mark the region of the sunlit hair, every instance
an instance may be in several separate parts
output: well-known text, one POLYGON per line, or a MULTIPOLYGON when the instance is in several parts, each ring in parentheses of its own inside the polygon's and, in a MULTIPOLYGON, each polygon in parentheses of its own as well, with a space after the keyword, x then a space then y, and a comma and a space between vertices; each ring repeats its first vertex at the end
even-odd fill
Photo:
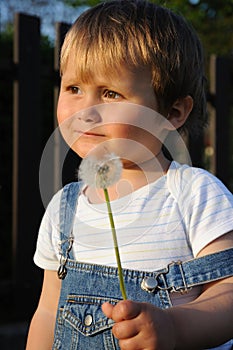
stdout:
POLYGON ((194 107, 184 126, 189 130, 195 133, 199 131, 205 123, 206 113, 204 68, 202 48, 199 39, 194 31, 181 16, 167 9, 143 0, 115 0, 104 2, 84 12, 75 22, 67 34, 61 52, 61 74, 65 70, 69 57, 73 56, 75 60, 75 68, 79 77, 83 81, 89 81, 95 72, 100 72, 105 75, 116 75, 122 64, 135 73, 139 69, 149 68, 151 71, 152 83, 159 106, 159 112, 165 114, 177 99, 190 95, 194 101, 194 107))

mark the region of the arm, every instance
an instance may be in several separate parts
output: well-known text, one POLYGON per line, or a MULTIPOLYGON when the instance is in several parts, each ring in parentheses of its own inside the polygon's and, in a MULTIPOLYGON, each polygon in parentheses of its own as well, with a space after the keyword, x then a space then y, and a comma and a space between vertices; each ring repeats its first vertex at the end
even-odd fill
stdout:
MULTIPOLYGON (((193 349, 213 347, 221 344, 233 337, 233 276, 210 284, 204 285, 203 292, 196 300, 191 303, 174 308, 173 311, 167 310, 171 317, 174 327, 177 340, 178 348, 182 349, 181 342, 188 343, 192 339, 186 339, 192 335, 193 343, 186 348, 193 349)), ((209 254, 229 248, 233 246, 233 232, 230 232, 211 243, 200 252, 199 256, 203 256, 209 254)))
MULTIPOLYGON (((113 334, 118 338, 121 349, 134 350, 150 350, 199 349, 208 348, 220 345, 233 337, 233 276, 204 286, 202 294, 194 301, 185 305, 181 305, 165 310, 159 309, 154 306, 147 303, 136 303, 128 300, 119 302, 115 307, 107 303, 103 305, 103 310, 105 314, 116 322, 113 328, 113 334)), ((233 232, 226 234, 210 244, 201 251, 199 256, 203 256, 218 251, 233 247, 233 232)))
POLYGON ((60 294, 61 282, 58 278, 56 271, 51 271, 45 270, 44 274, 44 278, 42 290, 38 306, 36 311, 33 317, 30 325, 28 337, 27 342, 26 350, 51 350, 53 342, 54 330, 55 323, 58 303, 60 294))

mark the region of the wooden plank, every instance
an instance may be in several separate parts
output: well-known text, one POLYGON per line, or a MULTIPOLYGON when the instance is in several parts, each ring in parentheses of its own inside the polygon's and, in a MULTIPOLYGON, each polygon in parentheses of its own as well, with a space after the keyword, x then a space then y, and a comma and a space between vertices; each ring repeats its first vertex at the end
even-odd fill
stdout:
POLYGON ((17 79, 14 83, 14 100, 13 145, 13 279, 17 287, 21 291, 20 295, 29 298, 26 304, 21 300, 22 308, 25 308, 24 313, 31 308, 30 301, 32 293, 31 292, 38 285, 39 279, 36 274, 36 270, 32 260, 35 248, 35 244, 42 213, 42 203, 40 197, 38 176, 41 150, 40 141, 40 35, 40 22, 39 18, 19 13, 15 15, 14 54, 14 62, 18 68, 17 70, 18 74, 17 79))
POLYGON ((214 152, 215 158, 213 161, 213 168, 216 175, 228 186, 230 179, 230 173, 229 169, 230 163, 230 149, 229 145, 230 135, 229 131, 230 129, 230 98, 232 78, 230 72, 233 61, 227 58, 219 57, 212 55, 210 63, 210 93, 215 96, 214 103, 215 111, 212 112, 211 119, 212 127, 214 135, 213 138, 214 152))
POLYGON ((198 167, 204 167, 203 153, 204 151, 204 139, 203 132, 201 132, 198 136, 191 138, 193 137, 189 137, 188 142, 188 147, 190 156, 192 163, 193 166, 198 167))

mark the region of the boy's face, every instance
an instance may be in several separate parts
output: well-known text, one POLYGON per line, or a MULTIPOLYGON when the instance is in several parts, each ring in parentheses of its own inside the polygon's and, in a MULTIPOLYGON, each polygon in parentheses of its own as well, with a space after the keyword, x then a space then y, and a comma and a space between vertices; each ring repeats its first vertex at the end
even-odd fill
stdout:
POLYGON ((160 150, 161 144, 155 136, 150 133, 152 128, 156 128, 154 113, 157 109, 157 102, 151 82, 151 75, 149 70, 145 70, 133 72, 121 66, 117 74, 114 75, 110 74, 93 73, 92 79, 84 82, 80 80, 76 73, 74 62, 70 59, 67 64, 62 76, 60 93, 59 97, 57 113, 59 126, 66 141, 69 145, 77 154, 83 158, 96 146, 103 144, 112 152, 116 153, 123 159, 130 159, 137 162, 143 161, 147 158, 157 154, 160 150), (149 115, 153 114, 153 118, 147 116, 149 115), (144 151, 149 149, 149 153, 144 151), (143 110, 142 106, 147 107, 143 110))

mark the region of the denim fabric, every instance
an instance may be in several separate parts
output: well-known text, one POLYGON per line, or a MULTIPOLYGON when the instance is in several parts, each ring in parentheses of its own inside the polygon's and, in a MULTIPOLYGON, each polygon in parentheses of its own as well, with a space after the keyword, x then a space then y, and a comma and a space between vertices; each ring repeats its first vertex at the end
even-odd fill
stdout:
MULTIPOLYGON (((62 197, 60 214, 61 240, 61 265, 59 271, 59 275, 63 280, 57 315, 53 350, 85 350, 89 349, 120 350, 118 342, 113 336, 111 330, 113 322, 104 315, 100 307, 106 301, 115 304, 122 299, 119 284, 117 268, 92 264, 80 263, 74 260, 72 252, 72 230, 73 220, 79 188, 77 183, 65 186, 62 197)), ((169 294, 173 291, 186 292, 190 287, 219 279, 233 274, 233 249, 201 258, 182 263, 180 262, 172 263, 162 270, 154 272, 139 271, 123 269, 124 279, 128 298, 135 301, 151 303, 161 308, 167 308, 172 306, 169 294)), ((219 347, 215 349, 231 349, 230 342, 228 347, 219 347)))
MULTIPOLYGON (((54 349, 109 349, 119 349, 118 345, 111 332, 112 320, 110 320, 102 313, 101 306, 106 301, 115 304, 122 299, 119 287, 118 273, 116 268, 83 263, 78 263, 69 259, 66 264, 68 272, 62 283, 62 290, 59 305, 59 312, 55 337, 54 349)), ((139 286, 147 273, 143 272, 130 270, 123 270, 126 289, 128 294, 128 298, 133 300, 142 302, 146 301, 154 304, 162 308, 171 307, 168 291, 162 289, 157 293, 148 293, 139 286)))

